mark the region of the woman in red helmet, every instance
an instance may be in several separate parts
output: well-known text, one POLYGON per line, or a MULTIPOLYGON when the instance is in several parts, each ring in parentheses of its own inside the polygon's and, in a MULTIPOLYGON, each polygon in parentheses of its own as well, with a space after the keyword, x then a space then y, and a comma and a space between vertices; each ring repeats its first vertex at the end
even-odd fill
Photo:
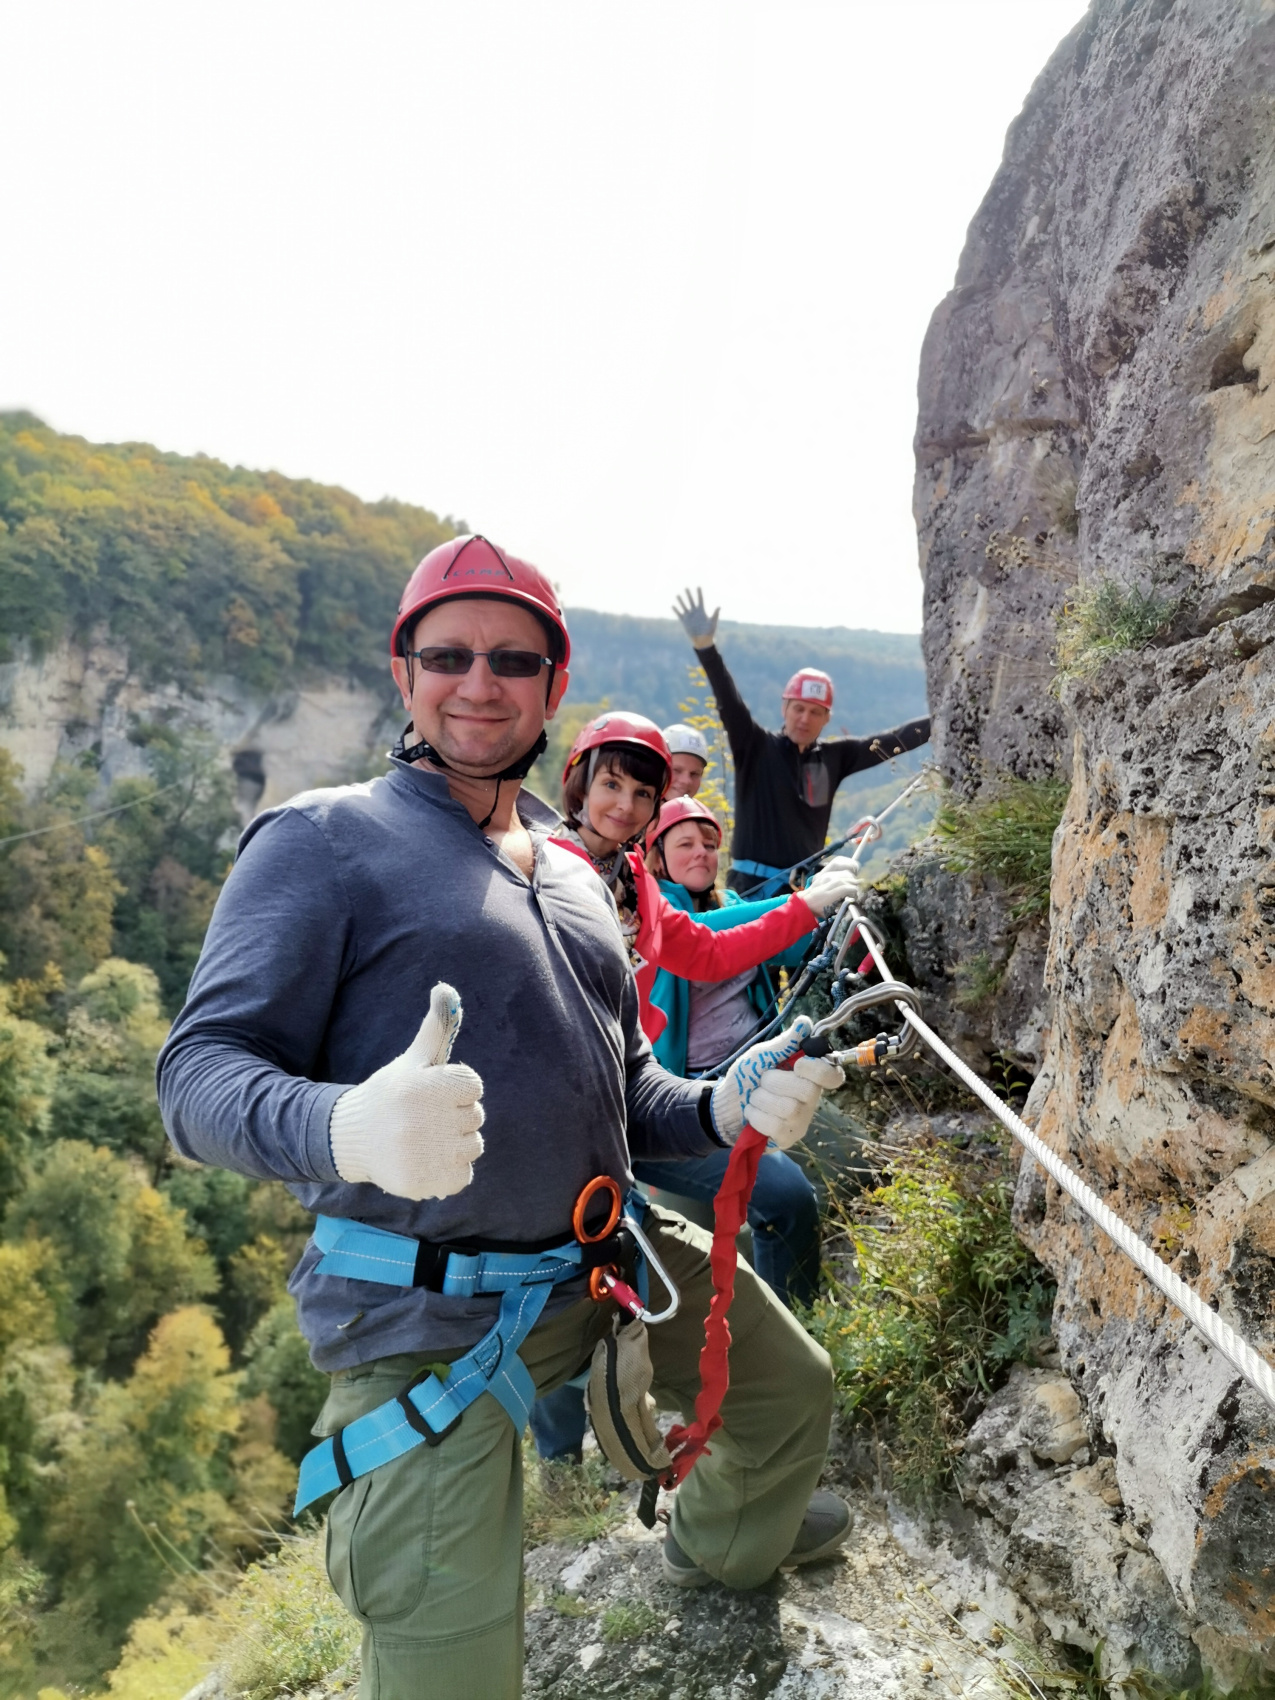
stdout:
MULTIPOLYGON (((663 969, 657 974, 650 1001, 667 1016, 667 1024, 653 1046, 657 1059, 672 1072, 691 1075, 717 1067, 750 1039, 773 993, 764 965, 722 982, 686 981, 663 969)), ((748 1212, 755 1270, 784 1303, 811 1303, 817 1292, 820 1264, 819 1209, 814 1186, 788 1153, 771 1148, 762 1157, 748 1212)), ((667 803, 646 835, 646 862, 666 900, 715 929, 733 929, 773 909, 781 900, 746 901, 729 891, 720 897, 715 887, 722 833, 717 817, 694 797, 684 796, 667 803)), ((710 1203, 719 1188, 726 1166, 715 1153, 704 1158, 676 1162, 644 1161, 633 1165, 638 1179, 665 1192, 710 1203)), ((777 959, 781 965, 796 966, 804 950, 801 943, 777 959)))
POLYGON ((688 981, 715 982, 728 980, 787 949, 812 930, 818 919, 858 888, 854 877, 836 866, 824 870, 801 892, 729 932, 716 932, 667 900, 636 846, 656 816, 671 779, 672 759, 660 728, 644 716, 611 711, 590 722, 577 737, 563 773, 563 800, 566 828, 554 841, 588 859, 612 892, 637 980, 643 1030, 654 1043, 668 1022, 665 1013, 651 1003, 650 994, 660 968, 688 981))
MULTIPOLYGON (((666 1016, 666 1024, 652 1046, 658 1061, 672 1072, 692 1076, 715 1068, 749 1038, 774 994, 765 965, 747 967, 727 981, 689 981, 661 966, 651 990, 651 1004, 666 1016)), ((716 931, 732 930, 780 908, 786 899, 743 900, 733 890, 719 893, 716 886, 723 829, 714 814, 694 796, 682 796, 666 802, 645 835, 645 863, 669 903, 716 931)), ((804 939, 772 959, 782 966, 796 966, 802 961, 807 947, 804 939)))

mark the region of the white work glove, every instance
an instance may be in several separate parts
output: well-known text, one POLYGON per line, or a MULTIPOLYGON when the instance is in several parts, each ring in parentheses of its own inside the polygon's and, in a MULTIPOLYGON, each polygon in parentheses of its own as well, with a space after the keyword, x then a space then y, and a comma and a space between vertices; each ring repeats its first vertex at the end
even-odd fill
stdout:
POLYGON ((712 1119, 719 1136, 733 1142, 746 1122, 784 1151, 804 1137, 823 1093, 845 1083, 842 1068, 822 1058, 800 1057, 791 1071, 782 1071, 776 1066, 795 1054, 813 1029, 811 1020, 800 1015, 790 1028, 774 1039, 754 1045, 732 1065, 726 1076, 714 1086, 710 1101, 712 1119))
POLYGON ((713 646, 720 612, 720 607, 710 616, 706 611, 702 589, 697 590, 694 600, 689 588, 679 596, 674 605, 674 610, 694 648, 701 649, 713 646))
POLYGON ((858 871, 853 865, 850 858, 838 857, 832 859, 819 870, 799 894, 818 918, 836 909, 847 898, 857 899, 860 892, 860 881, 858 871))
POLYGON ((328 1130, 333 1161, 340 1178, 349 1182, 370 1182, 391 1195, 414 1200, 449 1197, 465 1189, 473 1179, 473 1163, 482 1155, 482 1079, 469 1065, 447 1062, 462 1019, 459 994, 442 981, 433 987, 429 1011, 408 1050, 336 1099, 328 1130))

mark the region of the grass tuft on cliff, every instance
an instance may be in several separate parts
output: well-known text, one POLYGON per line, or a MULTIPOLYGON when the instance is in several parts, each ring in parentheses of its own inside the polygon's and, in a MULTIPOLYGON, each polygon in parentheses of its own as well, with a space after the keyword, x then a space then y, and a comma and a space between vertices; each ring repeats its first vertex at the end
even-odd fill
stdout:
POLYGON ((1014 1166, 1008 1143, 990 1133, 971 1153, 931 1136, 916 1138, 903 1148, 882 1149, 889 1166, 877 1187, 833 1203, 853 1257, 842 1261, 842 1273, 804 1316, 806 1326, 832 1358, 840 1408, 851 1425, 870 1424, 879 1429, 889 1454, 896 1487, 911 1498, 929 1502, 953 1484, 958 1445, 971 1403, 982 1403, 1016 1361, 1035 1362, 1049 1335, 1054 1285, 1016 1235, 1011 1219, 1014 1166))
POLYGON ((987 793, 969 802, 947 797, 936 812, 933 831, 942 843, 944 864, 952 871, 977 873, 998 880, 1014 898, 1012 912, 1016 919, 1042 913, 1048 908, 1053 835, 1065 806, 1069 786, 1067 780, 1023 780, 1004 777, 987 793))
POLYGON ((1183 604, 1180 596, 1165 596, 1154 582, 1148 591, 1106 575, 1078 587, 1058 616, 1057 663, 1059 684, 1069 679, 1090 679, 1107 661, 1132 649, 1143 648, 1164 632, 1183 604))

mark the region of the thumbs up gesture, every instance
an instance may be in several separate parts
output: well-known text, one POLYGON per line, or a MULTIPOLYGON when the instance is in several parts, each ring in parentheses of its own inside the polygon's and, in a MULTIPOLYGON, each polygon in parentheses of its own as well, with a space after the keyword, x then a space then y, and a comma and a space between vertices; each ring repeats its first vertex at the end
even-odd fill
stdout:
POLYGON ((450 1197, 472 1183, 474 1162, 482 1155, 482 1080, 470 1066, 447 1062, 463 1017, 456 990, 441 982, 432 988, 429 1012, 407 1050, 339 1098, 332 1110, 329 1132, 333 1162, 342 1180, 372 1183, 388 1193, 413 1200, 450 1197))

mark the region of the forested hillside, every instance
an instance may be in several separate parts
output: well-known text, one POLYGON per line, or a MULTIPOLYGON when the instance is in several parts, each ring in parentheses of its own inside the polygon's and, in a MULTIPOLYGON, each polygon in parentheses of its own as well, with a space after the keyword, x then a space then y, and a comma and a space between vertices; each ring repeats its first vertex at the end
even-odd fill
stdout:
MULTIPOLYGON (((284 1188, 198 1167, 171 1154, 153 1097, 153 1059, 186 988, 239 828, 230 750, 178 711, 132 716, 125 735, 140 775, 113 779, 94 728, 69 726, 47 779, 33 789, 6 748, 0 692, 0 1274, 7 1301, 0 1319, 0 1700, 99 1692, 132 1625, 206 1601, 225 1573, 273 1542, 325 1383, 310 1366, 284 1282, 308 1233, 308 1220, 284 1188)), ((211 679, 230 677, 269 707, 300 680, 350 680, 385 687, 385 632, 408 570, 454 523, 398 502, 365 503, 340 490, 131 445, 94 446, 14 414, 0 416, 0 683, 65 641, 102 633, 146 685, 181 687, 160 702, 198 704, 211 679)), ((782 682, 801 661, 826 666, 839 686, 834 727, 882 729, 924 707, 918 640, 862 632, 723 626, 722 647, 760 717, 775 721, 782 682)), ((605 699, 665 720, 712 710, 677 623, 573 611, 573 691, 538 781, 550 797, 571 730, 605 699)))
POLYGON ((380 682, 384 674, 384 634, 410 565, 457 528, 425 510, 389 500, 368 504, 338 488, 227 466, 208 457, 166 454, 146 444, 98 445, 52 431, 28 413, 0 413, 0 660, 10 659, 21 638, 38 649, 100 624, 127 650, 133 670, 151 682, 174 679, 197 687, 212 674, 231 673, 263 693, 279 688, 294 669, 380 682))

